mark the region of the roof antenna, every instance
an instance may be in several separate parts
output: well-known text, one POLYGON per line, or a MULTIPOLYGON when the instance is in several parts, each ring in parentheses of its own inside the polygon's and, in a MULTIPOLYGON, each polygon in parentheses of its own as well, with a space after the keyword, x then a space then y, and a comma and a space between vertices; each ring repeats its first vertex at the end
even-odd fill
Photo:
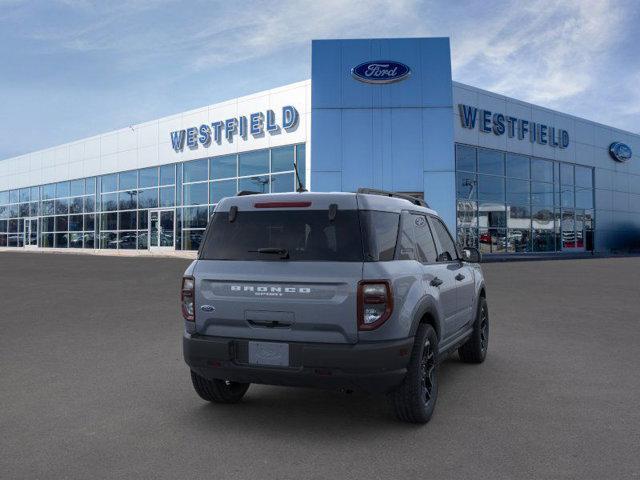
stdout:
POLYGON ((296 192, 300 193, 305 192, 307 192, 306 188, 304 187, 302 183, 298 172, 298 168, 297 161, 294 161, 294 169, 298 185, 296 192))

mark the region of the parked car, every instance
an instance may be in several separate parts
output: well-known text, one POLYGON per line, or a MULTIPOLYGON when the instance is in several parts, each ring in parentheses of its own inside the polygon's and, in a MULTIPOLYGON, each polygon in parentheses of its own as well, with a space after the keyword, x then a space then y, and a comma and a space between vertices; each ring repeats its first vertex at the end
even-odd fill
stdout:
POLYGON ((197 259, 186 270, 182 283, 181 300, 185 326, 183 348, 195 391, 205 400, 220 403, 238 403, 252 383, 333 388, 381 393, 389 395, 398 418, 409 422, 426 423, 432 417, 438 393, 438 363, 456 349, 463 361, 476 364, 484 361, 488 348, 489 317, 479 251, 472 247, 459 252, 450 233, 438 214, 416 198, 362 189, 359 193, 293 193, 226 197, 217 206, 208 227, 197 259))

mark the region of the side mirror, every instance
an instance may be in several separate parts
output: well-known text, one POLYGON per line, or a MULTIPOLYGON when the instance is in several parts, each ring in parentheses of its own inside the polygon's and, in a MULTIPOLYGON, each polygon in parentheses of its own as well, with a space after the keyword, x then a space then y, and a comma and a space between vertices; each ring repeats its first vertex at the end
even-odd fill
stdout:
POLYGON ((462 253, 463 261, 473 263, 479 263, 483 260, 481 254, 477 248, 473 247, 463 247, 462 253))

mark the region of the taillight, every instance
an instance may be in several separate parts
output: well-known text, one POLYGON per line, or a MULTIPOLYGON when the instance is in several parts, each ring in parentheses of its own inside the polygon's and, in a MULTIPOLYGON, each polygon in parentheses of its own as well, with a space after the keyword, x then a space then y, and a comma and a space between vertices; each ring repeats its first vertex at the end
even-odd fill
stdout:
POLYGON ((182 281, 181 296, 181 303, 182 313, 185 320, 190 321, 195 321, 195 281, 193 277, 183 277, 182 281))
POLYGON ((361 281, 358 286, 358 326, 359 330, 372 330, 377 328, 385 322, 391 315, 393 308, 393 301, 390 284, 385 280, 374 280, 372 281, 361 281))

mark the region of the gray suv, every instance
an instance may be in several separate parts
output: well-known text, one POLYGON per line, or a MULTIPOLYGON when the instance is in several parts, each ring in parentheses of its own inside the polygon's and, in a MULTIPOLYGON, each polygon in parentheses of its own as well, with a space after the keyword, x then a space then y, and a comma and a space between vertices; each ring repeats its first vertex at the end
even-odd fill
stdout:
POLYGON ((388 394, 399 420, 418 423, 428 422, 433 412, 438 392, 438 363, 455 349, 464 362, 479 363, 486 358, 489 324, 485 287, 477 249, 458 249, 444 223, 422 200, 394 193, 361 189, 356 193, 303 193, 247 195, 225 198, 217 206, 205 234, 197 259, 187 268, 182 283, 181 301, 184 324, 183 350, 195 390, 204 400, 221 403, 239 402, 251 383, 361 390, 388 394))

